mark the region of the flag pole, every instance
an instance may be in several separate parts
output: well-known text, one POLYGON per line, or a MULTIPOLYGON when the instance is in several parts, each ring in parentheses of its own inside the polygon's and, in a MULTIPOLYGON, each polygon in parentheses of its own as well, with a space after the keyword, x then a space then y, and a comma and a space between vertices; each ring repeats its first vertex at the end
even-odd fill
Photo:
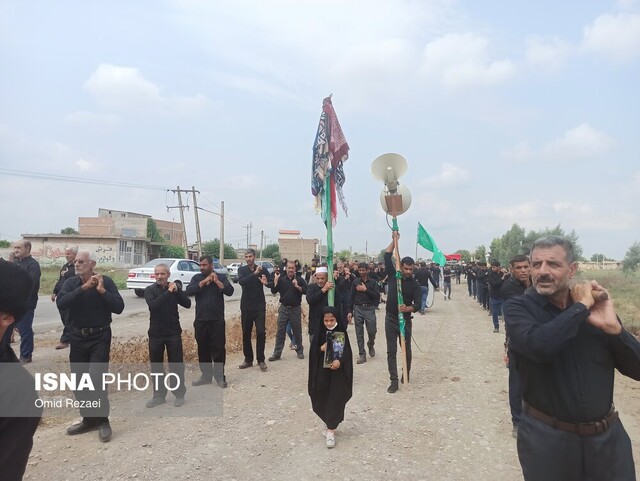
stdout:
MULTIPOLYGON (((409 382, 405 330, 405 321, 403 312, 398 311, 401 351, 402 355, 403 377, 403 381, 406 386, 409 382)), ((397 236, 393 236, 394 244, 394 250, 396 273, 397 290, 398 306, 404 303, 402 292, 402 275, 397 236)), ((399 233, 399 229, 395 209, 394 210, 392 220, 392 231, 399 233)))
MULTIPOLYGON (((330 190, 331 177, 333 174, 333 168, 327 174, 325 178, 324 197, 325 219, 325 223, 327 231, 327 256, 328 282, 334 283, 333 270, 333 253, 334 247, 333 242, 332 221, 331 214, 332 210, 331 199, 331 188, 330 190)), ((335 296, 335 292, 333 288, 328 291, 328 306, 334 306, 335 302, 334 298, 335 296)))

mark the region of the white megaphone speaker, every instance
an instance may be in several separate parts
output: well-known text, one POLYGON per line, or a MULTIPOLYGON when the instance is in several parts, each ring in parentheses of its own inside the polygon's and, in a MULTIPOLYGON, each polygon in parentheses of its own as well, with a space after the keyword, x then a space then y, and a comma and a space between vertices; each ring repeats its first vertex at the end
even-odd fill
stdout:
POLYGON ((385 183, 390 193, 395 194, 397 189, 397 180, 406 173, 408 167, 406 160, 403 156, 393 153, 387 153, 378 157, 372 162, 371 169, 375 178, 385 183))
POLYGON ((383 210, 394 217, 402 214, 408 210, 411 204, 411 194, 406 186, 399 184, 398 179, 406 173, 408 168, 406 160, 403 156, 393 153, 387 153, 378 157, 372 162, 371 169, 374 177, 384 183, 385 187, 381 193, 380 199, 383 210))

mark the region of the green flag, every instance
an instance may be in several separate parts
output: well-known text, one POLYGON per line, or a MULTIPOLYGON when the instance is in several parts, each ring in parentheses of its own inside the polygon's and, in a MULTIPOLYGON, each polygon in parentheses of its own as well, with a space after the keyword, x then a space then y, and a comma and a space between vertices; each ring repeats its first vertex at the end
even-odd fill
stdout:
POLYGON ((432 258, 434 262, 442 266, 446 265, 446 259, 444 255, 437 246, 435 242, 428 232, 426 231, 420 223, 418 223, 417 241, 421 246, 427 250, 431 251, 433 254, 432 258))

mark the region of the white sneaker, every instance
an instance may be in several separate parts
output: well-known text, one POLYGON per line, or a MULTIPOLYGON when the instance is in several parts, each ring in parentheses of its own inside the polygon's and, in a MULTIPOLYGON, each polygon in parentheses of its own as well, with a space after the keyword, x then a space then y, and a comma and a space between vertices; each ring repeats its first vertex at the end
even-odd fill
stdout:
POLYGON ((328 431, 327 430, 326 440, 326 444, 327 448, 334 448, 336 444, 335 436, 334 432, 328 431))

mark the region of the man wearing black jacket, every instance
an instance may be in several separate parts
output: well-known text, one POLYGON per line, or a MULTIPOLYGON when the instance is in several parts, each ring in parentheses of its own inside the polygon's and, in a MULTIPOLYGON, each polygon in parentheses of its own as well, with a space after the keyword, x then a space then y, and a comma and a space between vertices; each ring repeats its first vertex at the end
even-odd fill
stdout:
MULTIPOLYGON (((58 295, 62 288, 66 280, 75 276, 75 260, 78 250, 78 246, 68 246, 64 251, 66 260, 67 262, 60 268, 59 279, 54 287, 51 297, 51 301, 55 302, 58 295)), ((63 325, 63 331, 61 335, 59 344, 54 347, 58 350, 68 348, 70 339, 70 327, 67 311, 60 311, 60 314, 63 325)))
POLYGON ((494 328, 493 333, 499 333, 499 318, 502 314, 502 303, 503 305, 502 288, 503 283, 509 274, 502 271, 499 260, 491 260, 491 267, 487 274, 486 278, 489 291, 489 297, 494 328))
POLYGON ((304 360, 304 353, 302 339, 301 316, 301 302, 302 296, 306 291, 307 285, 303 278, 297 274, 294 261, 288 261, 286 265, 286 275, 282 276, 280 272, 276 272, 274 276, 274 286, 270 289, 273 294, 280 293, 280 304, 277 323, 277 332, 275 345, 273 353, 269 360, 271 362, 280 360, 284 346, 287 322, 291 322, 291 324, 297 348, 297 357, 304 360))
POLYGON ((263 288, 270 283, 269 271, 255 265, 255 250, 249 248, 244 256, 246 263, 238 269, 238 282, 242 288, 242 292, 240 304, 244 362, 238 366, 241 370, 253 366, 254 356, 251 337, 254 323, 256 328, 256 359, 262 373, 268 370, 265 360, 266 329, 265 325, 266 311, 266 302, 263 288))
POLYGON ((112 313, 119 314, 124 310, 124 302, 113 280, 107 276, 97 275, 94 271, 96 264, 95 256, 87 251, 81 251, 76 255, 75 266, 76 276, 65 282, 57 298, 56 303, 59 310, 68 310, 71 327, 71 334, 69 359, 72 372, 79 378, 86 372, 90 373, 94 386, 99 386, 96 391, 79 390, 74 393, 77 400, 83 402, 98 402, 99 408, 80 408, 80 413, 83 417, 82 422, 67 428, 67 434, 75 435, 98 429, 99 441, 108 442, 111 438, 112 432, 108 417, 110 410, 108 392, 101 389, 103 374, 107 372, 110 355, 112 313))
POLYGON ((229 296, 233 295, 234 289, 224 274, 218 275, 213 269, 213 259, 209 256, 205 255, 200 257, 200 274, 195 274, 186 289, 187 296, 195 296, 196 304, 194 326, 196 339, 198 347, 198 355, 201 372, 201 377, 192 382, 193 387, 211 383, 214 377, 219 387, 226 388, 227 384, 224 372, 224 367, 226 360, 226 339, 224 309, 224 295, 229 296))
POLYGON ((177 386, 171 386, 176 399, 174 404, 177 408, 183 405, 186 389, 184 381, 184 365, 181 333, 182 331, 179 319, 178 304, 185 308, 190 308, 191 302, 184 291, 173 282, 169 283, 169 267, 165 264, 157 264, 154 270, 156 283, 146 287, 144 292, 144 296, 150 310, 150 325, 148 333, 149 341, 149 356, 151 364, 151 372, 159 374, 155 386, 153 398, 146 403, 147 408, 152 408, 165 402, 167 391, 164 379, 165 372, 163 363, 165 347, 169 366, 169 371, 177 376, 179 381, 177 386))
POLYGON ((308 330, 310 338, 310 344, 312 341, 312 337, 317 331, 321 330, 323 323, 323 309, 328 306, 328 296, 330 291, 334 289, 334 306, 338 313, 338 322, 343 322, 342 315, 343 310, 341 294, 334 288, 334 283, 328 280, 328 268, 324 266, 318 266, 315 271, 315 276, 316 282, 308 285, 306 292, 306 299, 309 306, 309 323, 308 330))
POLYGON ((429 286, 429 282, 435 285, 432 278, 431 271, 429 268, 427 268, 426 262, 422 262, 417 270, 416 269, 415 277, 421 287, 421 296, 420 309, 419 311, 423 316, 426 312, 426 308, 429 286))
POLYGON ((365 349, 364 331, 366 327, 368 339, 367 345, 370 357, 375 357, 375 340, 377 331, 376 316, 375 310, 380 301, 380 293, 376 279, 369 277, 370 273, 370 266, 363 262, 358 265, 358 272, 360 277, 355 279, 352 285, 349 297, 348 322, 354 321, 359 354, 357 364, 364 364, 367 360, 365 349))
MULTIPOLYGON (((22 481, 33 443, 33 437, 38 426, 42 412, 42 407, 36 408, 37 393, 34 388, 35 381, 32 375, 21 365, 10 345, 1 343, 0 351, 0 479, 8 481, 22 481)), ((14 319, 19 319, 28 308, 28 298, 32 290, 32 280, 26 271, 14 264, 0 259, 0 339, 8 329, 13 329, 14 319)))
POLYGON ((398 297, 396 273, 396 269, 392 261, 392 255, 396 239, 400 239, 399 232, 392 231, 392 241, 384 253, 385 269, 389 276, 388 295, 386 306, 385 329, 387 344, 387 360, 391 383, 386 392, 395 393, 398 389, 398 378, 396 354, 400 338, 399 312, 402 312, 405 323, 405 341, 407 361, 407 378, 409 377, 412 357, 411 351, 412 313, 417 312, 420 307, 421 292, 420 285, 413 276, 415 264, 411 257, 404 257, 401 261, 401 286, 404 304, 398 305, 398 297))

